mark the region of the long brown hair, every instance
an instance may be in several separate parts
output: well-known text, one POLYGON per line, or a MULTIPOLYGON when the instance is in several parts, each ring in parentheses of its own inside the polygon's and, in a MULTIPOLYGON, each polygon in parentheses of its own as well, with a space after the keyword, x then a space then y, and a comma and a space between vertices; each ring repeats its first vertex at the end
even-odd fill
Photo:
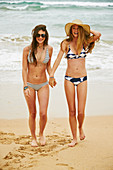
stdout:
POLYGON ((32 31, 32 38, 31 49, 30 60, 33 61, 33 64, 37 65, 37 61, 35 55, 37 48, 39 45, 40 44, 36 41, 36 37, 38 33, 40 30, 45 31, 45 39, 43 45, 44 46, 48 45, 48 41, 49 35, 45 25, 37 25, 32 31))
POLYGON ((81 51, 81 49, 82 45, 85 49, 87 53, 91 53, 93 48, 94 48, 95 44, 95 42, 91 42, 91 39, 94 37, 92 36, 85 31, 81 26, 78 26, 78 33, 77 46, 77 50, 79 55, 81 51))
MULTIPOLYGON (((95 44, 95 42, 91 42, 91 39, 93 39, 93 36, 92 36, 85 31, 81 26, 78 26, 78 32, 77 47, 77 51, 79 56, 81 52, 81 49, 82 45, 85 49, 87 53, 91 53, 93 48, 94 48, 95 44)), ((73 39, 72 31, 72 27, 71 25, 70 30, 69 38, 68 38, 62 41, 66 41, 65 40, 68 42, 71 42, 73 39)), ((62 47, 62 42, 61 45, 62 47)))

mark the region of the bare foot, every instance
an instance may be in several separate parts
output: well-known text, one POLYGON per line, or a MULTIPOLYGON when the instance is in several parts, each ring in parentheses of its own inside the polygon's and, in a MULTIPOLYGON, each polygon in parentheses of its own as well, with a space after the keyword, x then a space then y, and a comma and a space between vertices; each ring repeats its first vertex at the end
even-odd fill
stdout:
POLYGON ((36 140, 32 140, 31 145, 33 147, 38 147, 37 141, 36 140))
POLYGON ((67 146, 72 147, 73 147, 77 144, 77 140, 75 140, 73 139, 71 143, 67 146))
POLYGON ((39 139, 41 146, 44 146, 46 143, 46 141, 44 136, 40 136, 39 139))
POLYGON ((83 129, 81 128, 79 128, 79 134, 80 140, 84 140, 85 139, 85 135, 83 129))

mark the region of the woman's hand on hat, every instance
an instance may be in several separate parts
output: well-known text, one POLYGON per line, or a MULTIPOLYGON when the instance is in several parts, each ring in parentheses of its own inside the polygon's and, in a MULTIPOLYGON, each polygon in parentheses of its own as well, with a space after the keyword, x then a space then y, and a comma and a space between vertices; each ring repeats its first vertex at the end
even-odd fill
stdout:
POLYGON ((90 33, 93 34, 93 38, 92 42, 97 41, 100 39, 101 33, 97 31, 93 30, 90 30, 90 33))

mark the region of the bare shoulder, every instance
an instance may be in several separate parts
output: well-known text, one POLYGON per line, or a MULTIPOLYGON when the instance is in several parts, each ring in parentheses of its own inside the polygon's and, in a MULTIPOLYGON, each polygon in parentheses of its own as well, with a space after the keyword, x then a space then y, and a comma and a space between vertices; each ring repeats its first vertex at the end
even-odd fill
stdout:
POLYGON ((29 53, 30 47, 31 46, 26 46, 23 50, 24 53, 29 53))
POLYGON ((66 39, 61 42, 63 46, 65 46, 69 45, 69 43, 66 39))
POLYGON ((26 46, 23 50, 23 59, 25 59, 26 60, 29 53, 30 47, 31 46, 26 46))
POLYGON ((47 47, 49 51, 53 51, 53 47, 49 45, 47 47))
POLYGON ((52 56, 53 51, 53 47, 49 45, 47 45, 48 50, 49 54, 50 59, 52 56))
POLYGON ((68 47, 69 43, 67 40, 63 40, 61 43, 61 50, 65 52, 67 52, 68 47))

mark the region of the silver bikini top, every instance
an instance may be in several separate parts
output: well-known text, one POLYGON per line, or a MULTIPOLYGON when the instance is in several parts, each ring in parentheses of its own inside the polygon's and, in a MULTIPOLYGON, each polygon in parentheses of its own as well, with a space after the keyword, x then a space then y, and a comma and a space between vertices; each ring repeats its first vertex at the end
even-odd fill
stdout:
MULTIPOLYGON (((47 62, 48 64, 49 58, 49 52, 47 47, 46 54, 45 58, 42 63, 46 64, 47 62)), ((28 58, 28 62, 31 63, 33 63, 33 58, 30 58, 31 50, 29 50, 28 58)))

